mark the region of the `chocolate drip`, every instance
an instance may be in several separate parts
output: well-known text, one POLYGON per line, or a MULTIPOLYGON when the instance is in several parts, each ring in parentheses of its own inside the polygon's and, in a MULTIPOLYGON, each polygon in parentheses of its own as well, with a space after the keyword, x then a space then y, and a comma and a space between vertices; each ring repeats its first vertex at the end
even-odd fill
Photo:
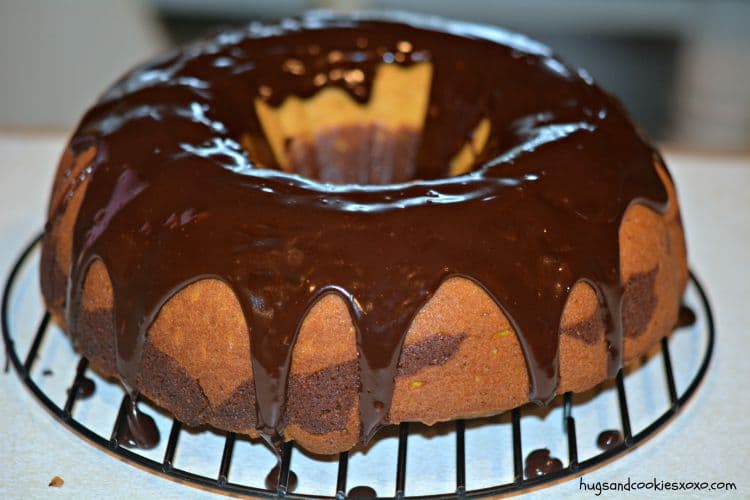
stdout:
MULTIPOLYGON (((270 470, 265 479, 265 484, 267 490, 276 491, 279 483, 280 466, 278 464, 270 470)), ((286 489, 283 493, 292 492, 297 488, 298 480, 296 474, 290 470, 289 472, 286 489)))
POLYGON ((117 437, 119 443, 123 446, 134 448, 149 449, 153 448, 158 444, 160 437, 158 429, 153 418, 148 415, 141 412, 137 405, 137 399, 132 396, 127 396, 126 405, 125 421, 120 423, 119 431, 117 437))
POLYGON ((345 498, 351 499, 372 498, 377 498, 377 494, 375 490, 368 486, 358 486, 351 488, 345 498))
MULTIPOLYGON (((81 381, 79 386, 75 397, 78 399, 86 399, 92 396, 95 391, 96 386, 94 381, 88 377, 84 377, 81 381)), ((67 390, 70 392, 70 389, 67 390)))
POLYGON ((676 323, 675 328, 683 328, 688 326, 692 326, 696 320, 696 316, 694 311, 688 306, 684 304, 681 304, 678 314, 678 318, 676 323))
POLYGON ((524 473, 527 479, 529 479, 560 471, 562 468, 562 463, 559 459, 550 456, 550 450, 545 448, 532 451, 527 457, 525 461, 525 466, 524 473))
POLYGON ((560 319, 570 290, 580 280, 590 283, 605 307, 611 376, 622 365, 621 275, 618 231, 625 210, 635 202, 663 211, 668 198, 654 165, 659 155, 639 135, 618 102, 536 42, 501 30, 406 16, 375 17, 310 14, 303 19, 221 33, 136 69, 115 84, 85 116, 73 140, 95 145, 98 154, 82 175, 90 177, 74 230, 73 257, 66 304, 68 325, 75 330, 80 310, 83 281, 90 264, 100 258, 108 270, 114 292, 117 367, 126 389, 136 393, 145 335, 162 306, 181 288, 205 278, 219 279, 232 288, 241 305, 250 333, 258 431, 278 447, 282 440, 287 383, 292 352, 301 320, 314 302, 327 293, 338 293, 348 302, 358 334, 362 438, 366 442, 388 417, 401 347, 413 317, 447 278, 459 275, 478 282, 497 301, 517 332, 528 366, 530 399, 541 404, 554 398, 558 383, 558 339, 560 319), (433 65, 429 110, 421 135, 414 182, 382 185, 330 185, 279 171, 253 104, 258 95, 277 106, 288 96, 309 97, 320 89, 314 76, 321 71, 359 69, 364 77, 355 86, 333 81, 359 102, 367 102, 376 69, 381 64, 409 64, 426 61, 433 65), (491 136, 473 172, 446 179, 449 163, 482 117, 491 122, 491 136), (253 138, 253 158, 239 145, 246 136, 253 138), (408 54, 398 50, 408 40, 408 54))
POLYGON ((599 448, 605 451, 609 450, 617 446, 623 441, 622 436, 620 432, 616 430, 605 430, 598 435, 596 443, 599 448))

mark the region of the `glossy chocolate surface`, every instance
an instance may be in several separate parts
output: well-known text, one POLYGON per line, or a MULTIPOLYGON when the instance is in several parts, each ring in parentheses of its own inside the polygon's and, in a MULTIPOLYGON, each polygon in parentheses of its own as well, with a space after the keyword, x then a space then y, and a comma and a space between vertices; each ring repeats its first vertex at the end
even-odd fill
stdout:
POLYGON ((123 403, 126 407, 123 419, 120 423, 117 435, 118 443, 123 446, 133 448, 148 449, 152 449, 159 443, 160 437, 159 431, 153 418, 146 414, 142 413, 138 407, 138 402, 129 395, 123 403))
POLYGON ((361 383, 360 410, 364 442, 387 420, 401 346, 413 317, 448 277, 463 276, 479 283, 497 301, 518 334, 528 367, 531 400, 543 405, 555 396, 559 378, 558 343, 561 316, 570 290, 581 279, 592 285, 606 313, 610 376, 622 366, 621 276, 618 232, 625 210, 635 202, 663 211, 668 198, 654 165, 659 156, 637 131, 618 102, 594 84, 586 74, 562 63, 545 47, 522 36, 493 28, 402 15, 389 17, 312 14, 303 18, 220 33, 135 69, 109 89, 83 119, 70 145, 79 152, 94 146, 98 154, 83 175, 90 179, 74 230, 73 257, 66 304, 68 326, 75 330, 86 271, 95 258, 104 262, 113 285, 117 368, 126 387, 135 396, 145 336, 161 307, 181 288, 205 278, 221 279, 236 293, 250 331, 258 430, 277 446, 283 436, 285 398, 292 352, 301 320, 313 303, 326 293, 338 293, 348 302, 357 332, 361 383), (334 185, 279 171, 253 103, 260 96, 276 107, 288 96, 310 97, 321 89, 316 74, 357 69, 364 76, 353 85, 345 79, 327 79, 366 104, 376 68, 383 63, 408 65, 426 61, 433 65, 429 105, 416 156, 414 181, 381 185, 334 185), (490 137, 472 172, 446 178, 450 162, 482 117, 491 121, 490 137), (239 144, 248 136, 256 146, 252 158, 239 144))
MULTIPOLYGON (((77 390, 75 398, 80 399, 86 399, 90 397, 94 394, 96 387, 95 381, 87 377, 83 377, 77 390)), ((71 389, 68 389, 69 394, 71 389)))
POLYGON ((543 448, 545 449, 537 449, 528 454, 525 460, 525 464, 524 473, 527 479, 530 479, 546 475, 547 474, 558 472, 562 469, 562 462, 557 458, 551 456, 549 449, 543 448))
MULTIPOLYGON (((265 477, 265 486, 267 490, 273 491, 277 491, 279 483, 279 477, 281 470, 279 464, 276 464, 265 477)), ((296 474, 290 470, 288 474, 287 485, 284 493, 289 492, 293 492, 297 489, 298 480, 296 474)))
POLYGON ((617 430, 605 430, 600 433, 597 437, 596 443, 599 448, 604 451, 607 451, 617 446, 624 441, 621 433, 617 430))
POLYGON ((377 493, 373 488, 366 486, 356 486, 349 490, 346 498, 354 500, 364 498, 377 498, 377 493))
POLYGON ((686 327, 691 326, 696 323, 696 316, 694 311, 688 306, 684 304, 681 304, 678 314, 678 318, 676 323, 675 328, 682 328, 686 327))

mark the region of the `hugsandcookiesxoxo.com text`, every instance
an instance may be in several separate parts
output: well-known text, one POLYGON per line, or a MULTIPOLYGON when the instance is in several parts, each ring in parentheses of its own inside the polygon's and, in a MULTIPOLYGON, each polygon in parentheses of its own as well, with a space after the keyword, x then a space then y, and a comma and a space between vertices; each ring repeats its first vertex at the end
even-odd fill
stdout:
POLYGON ((612 492, 628 492, 657 491, 674 492, 699 491, 737 491, 737 486, 735 482, 725 481, 686 481, 664 480, 653 478, 646 480, 635 480, 629 477, 624 481, 606 481, 586 482, 582 476, 579 480, 579 490, 593 493, 595 496, 599 496, 603 493, 612 492))

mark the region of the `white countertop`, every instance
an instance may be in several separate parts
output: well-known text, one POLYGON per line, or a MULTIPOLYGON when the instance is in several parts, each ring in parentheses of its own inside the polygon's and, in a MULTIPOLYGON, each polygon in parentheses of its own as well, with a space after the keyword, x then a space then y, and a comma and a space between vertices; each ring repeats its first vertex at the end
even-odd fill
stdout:
MULTIPOLYGON (((582 477, 585 482, 660 479, 670 481, 733 481, 738 491, 723 494, 737 498, 750 496, 750 479, 747 462, 750 457, 750 404, 748 390, 750 371, 745 340, 750 324, 750 171, 750 157, 674 153, 666 155, 681 201, 691 266, 705 285, 715 313, 717 335, 716 350, 706 379, 695 397, 671 425, 630 454, 582 477)), ((38 404, 13 371, 0 375, 0 426, 3 444, 0 448, 0 498, 20 498, 58 496, 69 498, 209 498, 213 494, 179 484, 132 467, 100 451, 61 426, 38 404), (49 480, 57 475, 66 481, 61 488, 48 488, 49 480)), ((55 132, 12 133, 0 131, 0 279, 4 284, 9 268, 21 249, 41 229, 51 180, 65 137, 55 132)), ((534 497, 579 496, 579 478, 530 494, 534 497)), ((674 497, 717 495, 721 493, 679 492, 674 497)), ((624 494, 631 498, 649 496, 649 492, 624 494)), ((670 492, 655 492, 654 497, 670 496, 670 492)))

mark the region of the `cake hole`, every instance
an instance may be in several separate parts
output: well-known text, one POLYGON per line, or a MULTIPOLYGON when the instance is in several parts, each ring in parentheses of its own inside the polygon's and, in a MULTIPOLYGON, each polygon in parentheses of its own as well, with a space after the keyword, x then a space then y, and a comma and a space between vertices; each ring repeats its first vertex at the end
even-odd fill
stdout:
MULTIPOLYGON (((257 165, 275 168, 322 182, 340 184, 378 185, 413 181, 421 178, 417 160, 429 104, 433 69, 431 62, 424 61, 409 65, 382 62, 376 66, 372 76, 368 77, 365 70, 357 68, 334 68, 329 71, 318 71, 309 81, 320 88, 312 96, 304 99, 294 95, 286 97, 279 105, 270 103, 269 92, 259 93, 253 102, 266 138, 259 138, 246 135, 241 138, 242 145, 257 165), (355 98, 360 91, 369 97, 361 103, 355 98)), ((490 125, 488 119, 482 119, 445 168, 444 176, 461 175, 472 170, 489 137, 490 125)), ((295 62, 292 66, 298 72, 302 71, 295 62)))

